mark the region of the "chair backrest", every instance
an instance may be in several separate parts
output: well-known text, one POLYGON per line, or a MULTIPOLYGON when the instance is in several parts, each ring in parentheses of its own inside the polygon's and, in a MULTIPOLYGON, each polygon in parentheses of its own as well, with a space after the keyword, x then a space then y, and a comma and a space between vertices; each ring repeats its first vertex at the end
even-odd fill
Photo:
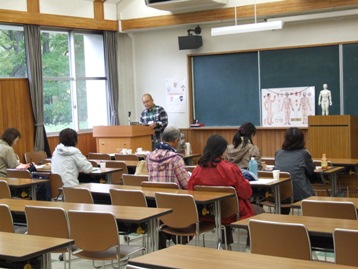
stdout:
POLYGON ((127 161, 125 160, 139 161, 138 155, 137 157, 135 154, 115 154, 115 160, 120 160, 127 161))
POLYGON ((10 178, 26 178, 30 179, 32 178, 31 173, 27 170, 11 169, 7 169, 7 177, 10 178))
POLYGON ((7 181, 3 180, 0 180, 0 198, 11 198, 11 194, 10 189, 8 185, 7 181))
POLYGON ((311 248, 309 236, 306 227, 302 224, 285 223, 264 221, 251 219, 248 223, 251 247, 251 253, 292 258, 296 259, 311 260, 311 248))
MULTIPOLYGON (((289 173, 287 172, 280 172, 280 178, 283 177, 289 177, 289 180, 288 180, 284 182, 280 183, 280 197, 281 201, 286 200, 284 201, 291 200, 291 203, 293 203, 294 199, 294 197, 292 179, 289 173)), ((258 177, 266 177, 273 178, 273 176, 272 171, 259 171, 258 173, 258 177)))
POLYGON ((111 168, 122 168, 122 170, 117 172, 112 173, 112 184, 123 184, 122 177, 123 174, 128 174, 128 168, 125 162, 119 161, 110 161, 106 162, 106 167, 111 168))
POLYGON ((4 204, 0 204, 0 232, 9 232, 13 233, 15 232, 14 228, 12 215, 10 209, 8 205, 4 204))
POLYGON ((101 160, 111 160, 111 156, 109 154, 103 153, 88 153, 88 159, 101 160))
POLYGON ((114 189, 110 189, 110 196, 112 205, 130 206, 143 207, 147 207, 147 203, 145 195, 142 191, 138 190, 134 190, 114 189))
POLYGON ((53 173, 49 175, 50 187, 51 199, 56 200, 57 200, 61 193, 62 193, 62 189, 63 185, 62 179, 60 175, 55 173, 53 173))
POLYGON ((33 235, 52 237, 63 238, 69 238, 69 230, 67 214, 63 208, 57 207, 53 207, 31 206, 27 205, 25 208, 26 219, 27 221, 28 234, 33 235))
POLYGON ((324 201, 302 200, 301 207, 302 215, 305 216, 324 217, 328 218, 349 219, 357 220, 357 210, 355 206, 352 202, 338 201, 324 201))
POLYGON ((357 243, 358 241, 358 230, 352 230, 337 228, 333 234, 334 245, 335 261, 336 264, 353 266, 358 267, 357 243))
POLYGON ((94 204, 93 198, 91 193, 88 189, 84 188, 83 188, 63 187, 64 199, 65 202, 84 203, 94 204))
POLYGON ((223 192, 230 193, 234 194, 234 196, 232 197, 227 198, 220 201, 221 212, 221 216, 222 218, 226 218, 230 217, 234 215, 239 216, 239 207, 237 194, 235 188, 234 188, 230 186, 208 186, 198 185, 194 187, 194 190, 199 191, 223 192))
POLYGON ((84 211, 79 211, 69 210, 68 215, 70 226, 70 238, 74 239, 77 247, 83 250, 93 252, 103 251, 115 246, 119 246, 119 237, 117 223, 115 217, 112 213, 106 212, 84 211))
POLYGON ((175 189, 179 189, 179 187, 176 183, 172 182, 157 182, 143 181, 141 184, 142 187, 159 188, 166 188, 175 189))
POLYGON ((156 203, 158 208, 172 208, 173 212, 160 217, 160 219, 165 225, 176 228, 185 228, 197 223, 199 221, 197 208, 194 199, 192 195, 184 194, 176 194, 156 192, 155 195, 156 203))
POLYGON ((148 179, 149 177, 145 175, 136 175, 128 174, 124 174, 122 175, 123 185, 134 186, 141 186, 141 183, 144 181, 148 181, 148 179))
POLYGON ((44 163, 46 158, 47 158, 47 155, 45 151, 30 151, 32 152, 28 152, 24 153, 25 162, 28 163, 32 162, 36 164, 40 164, 44 163))

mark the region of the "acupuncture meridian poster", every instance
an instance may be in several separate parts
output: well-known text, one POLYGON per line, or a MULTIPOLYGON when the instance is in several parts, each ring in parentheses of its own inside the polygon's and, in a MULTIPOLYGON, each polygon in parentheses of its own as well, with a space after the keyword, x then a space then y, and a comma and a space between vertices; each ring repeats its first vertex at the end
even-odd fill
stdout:
POLYGON ((267 127, 288 127, 293 126, 300 127, 300 126, 304 127, 308 126, 308 115, 315 115, 315 86, 308 86, 306 87, 274 88, 261 89, 261 101, 262 105, 261 109, 262 113, 262 126, 267 127))

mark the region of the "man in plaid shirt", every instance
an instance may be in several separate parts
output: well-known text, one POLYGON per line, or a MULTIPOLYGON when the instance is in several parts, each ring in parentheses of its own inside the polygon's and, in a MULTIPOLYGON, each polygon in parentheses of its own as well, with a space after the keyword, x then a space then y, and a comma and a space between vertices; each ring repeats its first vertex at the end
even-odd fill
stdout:
POLYGON ((168 124, 168 116, 166 112, 163 107, 155 105, 152 96, 147 93, 142 96, 142 101, 145 108, 141 113, 140 122, 143 124, 148 125, 150 129, 154 129, 155 135, 153 141, 154 146, 156 142, 160 141, 160 137, 164 130, 168 124))

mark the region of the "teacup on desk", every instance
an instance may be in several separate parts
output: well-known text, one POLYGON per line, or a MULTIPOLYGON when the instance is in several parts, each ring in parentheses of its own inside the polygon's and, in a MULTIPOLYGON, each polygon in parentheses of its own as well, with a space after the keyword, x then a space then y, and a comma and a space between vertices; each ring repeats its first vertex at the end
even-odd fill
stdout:
POLYGON ((279 180, 280 176, 280 170, 274 170, 272 171, 273 177, 275 180, 279 180))

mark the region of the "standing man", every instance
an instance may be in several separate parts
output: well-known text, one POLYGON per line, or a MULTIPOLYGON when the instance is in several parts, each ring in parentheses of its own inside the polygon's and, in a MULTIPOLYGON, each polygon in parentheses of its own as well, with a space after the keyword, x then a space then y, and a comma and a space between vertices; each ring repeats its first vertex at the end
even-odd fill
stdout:
POLYGON ((153 144, 154 146, 156 142, 160 141, 161 135, 168 124, 168 116, 166 112, 163 107, 155 105, 152 96, 147 93, 142 96, 142 101, 145 108, 141 113, 140 122, 143 124, 149 125, 149 128, 154 130, 155 133, 153 139, 153 144))

